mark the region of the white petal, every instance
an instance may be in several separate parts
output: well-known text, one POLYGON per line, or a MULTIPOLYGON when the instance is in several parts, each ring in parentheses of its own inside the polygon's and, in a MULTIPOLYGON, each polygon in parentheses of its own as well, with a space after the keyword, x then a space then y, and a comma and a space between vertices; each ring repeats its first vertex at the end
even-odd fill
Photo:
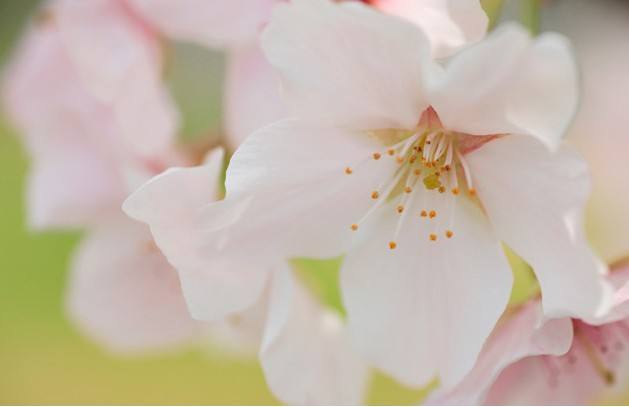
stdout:
POLYGON ((488 23, 488 18, 483 9, 479 0, 376 0, 371 3, 380 10, 409 20, 418 25, 426 34, 430 40, 433 57, 442 58, 449 56, 464 46, 482 39, 486 32, 488 23))
MULTIPOLYGON (((486 395, 502 371, 521 359, 531 356, 542 355, 561 355, 567 352, 571 345, 573 337, 572 321, 568 318, 553 320, 544 320, 540 304, 535 301, 526 305, 515 314, 499 324, 485 344, 477 362, 473 369, 460 384, 451 389, 441 390, 428 401, 429 404, 450 405, 475 405, 484 404, 486 395)), ((527 380, 523 376, 520 380, 527 380)))
POLYGON ((563 146, 557 153, 551 153, 538 141, 528 136, 508 136, 491 141, 467 156, 478 195, 494 227, 502 240, 512 248, 532 266, 541 284, 544 310, 550 317, 573 316, 587 319, 596 317, 606 312, 611 304, 610 287, 604 281, 605 268, 588 247, 582 233, 578 217, 582 212, 589 189, 588 175, 585 161, 563 146))
POLYGON ((243 140, 256 130, 283 117, 285 113, 285 108, 280 97, 280 86, 279 79, 266 60, 258 45, 231 50, 229 54, 226 76, 225 91, 225 124, 230 143, 234 147, 238 147, 243 140))
POLYGON ((397 165, 393 158, 385 155, 382 147, 362 133, 346 131, 296 120, 286 120, 266 127, 250 136, 234 154, 227 172, 226 186, 228 199, 238 199, 243 196, 253 195, 253 201, 232 232, 234 241, 240 246, 251 243, 258 247, 269 247, 264 251, 273 251, 270 246, 281 246, 285 256, 330 257, 338 255, 350 244, 354 236, 349 226, 358 221, 374 203, 370 196, 372 191, 392 175, 397 165), (371 158, 371 154, 379 149, 383 154, 382 159, 376 161, 371 158), (345 173, 346 166, 354 169, 351 175, 345 173), (273 235, 273 240, 259 237, 273 235))
POLYGON ((342 289, 348 314, 348 323, 354 339, 367 359, 405 384, 415 386, 426 385, 435 375, 439 375, 442 385, 450 386, 459 381, 472 368, 484 342, 507 304, 512 282, 511 272, 501 247, 479 207, 467 199, 421 191, 438 197, 426 200, 438 212, 435 220, 424 220, 418 216, 423 204, 419 202, 405 210, 410 211, 398 237, 394 238, 394 230, 399 217, 393 205, 386 208, 362 246, 349 252, 342 269, 342 289), (449 240, 443 235, 452 216, 454 236, 449 240), (397 242, 397 249, 390 250, 387 243, 392 240, 397 242), (438 233, 437 241, 430 241, 429 233, 438 233), (452 199, 452 212, 448 214, 448 199, 452 199))
MULTIPOLYGON (((149 224, 156 242, 171 263, 179 272, 185 296, 192 315, 197 319, 210 320, 218 320, 229 314, 246 309, 258 300, 266 283, 268 270, 265 265, 255 264, 257 258, 232 252, 219 253, 214 242, 218 237, 208 231, 205 211, 212 206, 218 187, 218 178, 222 160, 222 152, 218 151, 213 154, 205 165, 197 167, 171 169, 149 181, 125 201, 123 208, 128 215, 149 224)), ((214 212, 214 216, 222 215, 230 217, 230 205, 219 213, 214 212)))
POLYGON ((557 34, 547 33, 532 41, 525 29, 515 25, 505 25, 497 30, 484 41, 454 57, 447 66, 446 73, 433 90, 431 102, 445 126, 458 131, 480 135, 486 134, 513 133, 533 135, 551 147, 556 147, 573 116, 577 105, 577 76, 570 46, 565 38, 557 34))
POLYGON ((130 0, 130 3, 142 17, 147 19, 169 37, 180 40, 193 42, 213 48, 241 45, 249 45, 255 43, 258 35, 269 18, 276 0, 179 0, 175 2, 168 0, 130 0))
POLYGON ((82 243, 74 260, 69 290, 69 312, 81 330, 101 344, 116 352, 130 352, 147 351, 189 343, 201 334, 201 325, 189 317, 176 273, 154 245, 148 229, 144 226, 124 218, 115 220, 93 230, 82 243))
POLYGON ((261 362, 268 385, 277 397, 287 404, 300 405, 308 404, 319 405, 351 405, 360 404, 365 389, 367 374, 366 366, 354 353, 338 316, 322 308, 295 280, 288 268, 284 267, 274 273, 267 324, 260 353, 261 362))
POLYGON ((424 91, 425 76, 429 70, 435 69, 430 58, 428 42, 419 29, 408 22, 378 12, 358 4, 335 5, 325 0, 295 1, 277 6, 270 23, 262 36, 263 48, 271 64, 277 68, 283 81, 286 104, 298 117, 319 119, 331 123, 361 129, 388 128, 411 128, 417 124, 421 113, 427 106, 424 91))

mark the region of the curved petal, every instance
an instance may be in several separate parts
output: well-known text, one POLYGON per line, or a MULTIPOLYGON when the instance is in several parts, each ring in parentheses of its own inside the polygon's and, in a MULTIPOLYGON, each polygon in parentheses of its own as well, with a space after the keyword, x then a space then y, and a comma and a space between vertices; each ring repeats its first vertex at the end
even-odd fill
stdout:
POLYGON ((483 9, 479 0, 372 0, 370 3, 381 11, 407 19, 416 24, 425 32, 430 41, 433 57, 438 58, 448 57, 468 44, 478 41, 483 38, 487 30, 488 18, 483 9))
POLYGON ((212 48, 219 48, 255 44, 259 33, 270 17, 272 9, 277 0, 179 0, 175 2, 168 0, 130 0, 130 4, 134 7, 141 16, 149 21, 169 37, 180 40, 194 42, 212 48))
MULTIPOLYGON (((484 342, 507 304, 512 282, 512 274, 501 247, 479 207, 466 198, 454 198, 438 194, 431 204, 439 214, 435 220, 425 220, 419 217, 403 222, 397 240, 394 231, 399 216, 394 205, 386 208, 362 245, 348 253, 342 268, 342 290, 347 311, 349 328, 355 341, 367 359, 405 384, 413 386, 426 385, 435 375, 439 375, 441 383, 448 387, 458 382, 473 366, 484 342), (438 230, 452 218, 454 235, 449 240, 438 230), (389 250, 388 243, 391 239, 397 242, 396 250, 389 250), (429 233, 439 233, 436 242, 429 239, 429 233)), ((419 214, 423 205, 419 202, 413 207, 407 208, 411 214, 419 214)))
POLYGON ((280 97, 280 86, 279 79, 266 60, 258 45, 236 49, 230 51, 228 60, 225 87, 225 124, 230 143, 235 148, 239 146, 245 138, 255 131, 285 116, 285 108, 280 97))
POLYGON ((577 102, 577 75, 571 49, 566 39, 558 34, 547 33, 532 41, 524 28, 508 23, 495 31, 485 40, 454 57, 447 66, 446 73, 433 89, 430 98, 432 104, 445 126, 457 131, 479 135, 505 133, 532 134, 551 147, 557 147, 576 110, 577 102))
POLYGON ((260 352, 260 358, 267 382, 274 394, 287 404, 302 405, 308 404, 319 405, 351 405, 360 404, 366 386, 367 372, 366 366, 354 353, 338 316, 324 309, 295 281, 288 267, 283 267, 274 272, 268 318, 260 352))
POLYGON ((241 247, 251 242, 269 253, 280 247, 286 257, 331 257, 339 255, 351 243, 353 236, 350 225, 358 221, 375 202, 369 196, 384 180, 389 178, 397 166, 394 159, 383 154, 383 158, 376 161, 371 158, 373 152, 384 149, 364 134, 297 120, 286 120, 266 127, 250 136, 234 154, 227 172, 227 199, 237 200, 244 196, 253 196, 249 209, 230 233, 235 244, 241 247), (260 240, 259 235, 273 235, 274 239, 260 240), (353 168, 351 175, 345 172, 348 167, 353 168))
POLYGON ((556 153, 549 152, 542 143, 528 136, 508 136, 493 140, 467 155, 475 187, 488 216, 501 239, 512 248, 532 266, 541 285, 544 311, 550 317, 573 316, 586 319, 603 315, 611 305, 611 288, 604 281, 605 268, 588 247, 581 230, 578 218, 585 204, 589 188, 587 169, 584 161, 566 148, 562 148, 556 153))
POLYGON ((130 352, 147 351, 189 343, 201 333, 201 326, 189 316, 176 273, 154 245, 147 228, 127 219, 117 219, 93 230, 82 243, 74 259, 70 283, 68 305, 71 317, 86 334, 111 350, 117 352, 130 352))
POLYGON ((412 128, 418 123, 420 114, 428 105, 424 96, 425 76, 436 67, 430 58, 428 41, 417 27, 406 21, 380 13, 359 4, 334 4, 326 0, 305 1, 301 0, 278 5, 269 24, 262 37, 262 46, 270 63, 278 70, 282 79, 286 104, 298 117, 313 119, 357 129, 394 128, 412 128))
MULTIPOLYGON (((218 179, 222 165, 222 151, 215 151, 204 166, 188 168, 173 168, 149 181, 126 200, 122 208, 128 215, 149 225, 157 244, 180 275, 182 286, 191 313, 196 319, 211 320, 218 320, 231 313, 245 310, 259 299, 266 283, 268 270, 265 265, 256 264, 258 258, 254 256, 244 256, 238 252, 221 252, 211 243, 218 238, 206 231, 205 211, 212 206, 212 202, 217 195, 218 179)), ((229 206, 222 212, 214 211, 214 215, 231 216, 229 206)))
MULTIPOLYGON (((540 304, 534 301, 526 305, 515 314, 499 324, 486 342, 473 370, 468 374, 462 382, 453 388, 440 391, 429 400, 429 404, 450 405, 477 405, 484 404, 487 394, 502 371, 523 358, 539 355, 564 355, 570 348, 573 337, 572 321, 568 318, 553 320, 544 320, 540 304)), ((519 380, 527 380, 522 375, 519 380)))

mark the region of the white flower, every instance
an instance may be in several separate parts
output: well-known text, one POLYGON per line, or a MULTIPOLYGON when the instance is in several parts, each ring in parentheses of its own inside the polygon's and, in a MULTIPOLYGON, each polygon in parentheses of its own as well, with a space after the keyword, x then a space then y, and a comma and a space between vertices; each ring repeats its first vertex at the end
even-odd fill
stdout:
POLYGON ((280 252, 287 257, 328 257, 346 253, 341 283, 353 340, 369 360, 408 385, 424 385, 437 373, 445 386, 458 382, 473 365, 482 345, 507 304, 513 278, 500 243, 506 243, 533 266, 542 288, 544 313, 551 316, 576 315, 587 319, 599 315, 609 306, 608 289, 601 276, 606 270, 590 251, 581 235, 579 216, 588 192, 587 170, 582 160, 559 143, 576 105, 576 75, 569 47, 563 37, 548 33, 533 42, 520 27, 508 25, 496 31, 484 41, 453 57, 444 68, 433 61, 427 39, 414 25, 354 4, 335 5, 327 1, 296 1, 278 7, 263 37, 263 48, 282 78, 285 98, 294 118, 271 125, 250 136, 235 154, 228 169, 226 202, 242 202, 237 223, 222 231, 222 248, 244 252, 250 260, 262 245, 266 253, 280 252))

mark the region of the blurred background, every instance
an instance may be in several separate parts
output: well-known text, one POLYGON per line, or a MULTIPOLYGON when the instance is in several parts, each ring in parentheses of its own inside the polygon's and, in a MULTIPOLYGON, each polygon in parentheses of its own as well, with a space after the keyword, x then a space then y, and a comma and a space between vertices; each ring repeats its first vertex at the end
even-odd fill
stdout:
MULTIPOLYGON (((73 250, 80 238, 80 232, 30 232, 25 225, 24 187, 29 161, 18 136, 0 111, 0 404, 277 404, 266 387, 260 367, 254 358, 237 358, 215 351, 189 349, 172 353, 129 357, 114 356, 82 336, 66 317, 65 300, 68 267, 73 250)), ((594 193, 588 210, 587 225, 590 241, 608 262, 612 262, 629 254, 629 195, 627 185, 629 140, 629 2, 620 0, 573 0, 534 2, 543 7, 541 12, 516 0, 504 6, 505 15, 527 20, 529 27, 561 31, 572 38, 582 70, 583 94, 581 110, 567 138, 590 160, 594 177, 594 193)), ((221 55, 194 46, 178 44, 168 74, 171 89, 183 114, 184 123, 183 136, 192 139, 219 127, 223 60, 221 55)), ((0 0, 0 67, 7 61, 26 23, 39 3, 35 0, 0 0)), ((374 404, 408 404, 417 402, 423 393, 403 388, 385 376, 378 376, 370 389, 368 401, 374 404)), ((334 280, 333 264, 312 266, 327 275, 320 288, 325 296, 336 297, 335 289, 324 285, 334 280)), ((490 11, 497 1, 489 0, 487 6, 490 11)), ((606 402, 629 401, 629 397, 606 402)))

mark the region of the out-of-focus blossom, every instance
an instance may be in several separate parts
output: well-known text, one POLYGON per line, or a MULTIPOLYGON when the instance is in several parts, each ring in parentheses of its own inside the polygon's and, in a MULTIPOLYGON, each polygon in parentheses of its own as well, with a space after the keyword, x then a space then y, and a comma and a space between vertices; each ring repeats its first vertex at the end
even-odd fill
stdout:
MULTIPOLYGON (((239 221, 221 231, 220 248, 249 253, 280 253, 287 257, 332 257, 346 252, 341 283, 354 341, 369 360, 407 385, 424 385, 437 374, 445 386, 453 385, 471 369, 483 344, 507 304, 512 275, 499 242, 504 241, 533 266, 542 286, 544 311, 548 315, 594 318, 608 308, 608 288, 602 278, 606 268, 593 256, 581 236, 578 217, 588 194, 587 172, 583 161, 559 144, 576 104, 575 72, 569 48, 562 36, 548 33, 534 41, 518 26, 503 26, 484 41, 458 54, 444 67, 434 62, 427 38, 414 25, 355 4, 339 5, 323 1, 295 1, 278 6, 262 40, 266 55, 283 80, 284 97, 294 119, 277 122, 251 135, 236 152, 228 168, 226 205, 212 209, 214 216, 229 214, 239 221)), ((199 221, 197 234, 221 228, 221 224, 199 221)))
POLYGON ((567 134, 568 140, 575 145, 589 163, 592 174, 592 194, 587 210, 587 224, 588 236, 596 249, 607 261, 612 262, 629 254, 629 217, 626 212, 629 207, 629 188, 627 182, 627 153, 629 149, 629 117, 626 110, 629 105, 629 52, 625 52, 625 47, 618 44, 617 39, 629 38, 629 6, 626 2, 609 0, 597 1, 578 0, 574 1, 555 1, 550 3, 544 20, 548 27, 564 33, 573 40, 581 75, 582 95, 580 106, 574 121, 567 134))
POLYGON ((626 265, 610 274, 611 282, 617 290, 615 298, 615 305, 610 315, 593 325, 581 320, 566 318, 548 320, 542 317, 539 299, 532 301, 510 315, 505 316, 485 345, 476 365, 469 375, 455 388, 434 397, 428 402, 448 405, 457 404, 521 405, 532 404, 588 404, 594 402, 604 394, 612 394, 623 388, 629 378, 629 314, 627 288, 629 281, 629 269, 626 265))
POLYGON ((42 12, 42 18, 32 26, 19 48, 5 77, 3 100, 11 118, 22 132, 33 160, 28 189, 29 221, 34 228, 73 227, 96 223, 100 217, 119 212, 119 205, 137 179, 153 175, 172 162, 178 162, 171 151, 179 117, 161 81, 161 64, 157 39, 134 25, 134 19, 126 13, 121 1, 82 1, 62 0, 50 3, 42 12))
MULTIPOLYGON (((284 1, 278 0, 185 0, 174 3, 168 0, 130 0, 130 4, 145 18, 171 38, 192 42, 211 48, 226 49, 228 57, 224 97, 225 101, 225 125, 231 146, 235 148, 252 132, 285 116, 286 111, 280 96, 281 89, 275 73, 265 59, 259 47, 259 35, 269 20, 275 6, 284 1)), ((475 42, 483 37, 487 28, 487 18, 478 0, 435 0, 427 1, 405 0, 375 0, 365 2, 384 12, 408 19, 422 28, 428 34, 434 53, 439 57, 448 56, 468 43, 475 42)))
POLYGON ((272 257, 262 260, 262 256, 237 250, 232 252, 220 251, 215 247, 221 243, 202 238, 211 235, 211 227, 206 229, 205 225, 230 223, 236 217, 226 212, 209 210, 214 206, 227 206, 222 202, 212 202, 217 195, 219 156, 215 152, 207 165, 188 168, 172 168, 148 182, 127 199, 123 207, 129 215, 150 225, 156 243, 181 275, 182 286, 192 314, 195 318, 210 321, 237 321, 245 316, 260 329, 260 358, 269 386, 282 401, 291 404, 327 404, 331 403, 354 404, 360 402, 365 384, 366 368, 350 348, 345 331, 338 316, 320 305, 294 278, 288 265, 272 257))

